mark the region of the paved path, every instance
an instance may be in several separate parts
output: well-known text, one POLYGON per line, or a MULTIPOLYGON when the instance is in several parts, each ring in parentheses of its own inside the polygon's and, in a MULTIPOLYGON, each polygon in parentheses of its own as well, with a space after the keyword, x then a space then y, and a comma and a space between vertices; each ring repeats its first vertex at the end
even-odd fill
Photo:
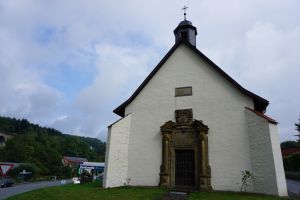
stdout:
MULTIPOLYGON (((5 199, 11 196, 22 193, 37 189, 45 187, 56 186, 61 184, 60 181, 41 181, 43 182, 28 183, 17 185, 16 185, 12 187, 4 188, 0 188, 0 199, 5 199)), ((70 184, 71 180, 70 180, 65 181, 70 184)))
POLYGON ((287 178, 287 185, 288 191, 294 193, 299 194, 300 190, 300 182, 299 182, 292 180, 288 180, 287 178))

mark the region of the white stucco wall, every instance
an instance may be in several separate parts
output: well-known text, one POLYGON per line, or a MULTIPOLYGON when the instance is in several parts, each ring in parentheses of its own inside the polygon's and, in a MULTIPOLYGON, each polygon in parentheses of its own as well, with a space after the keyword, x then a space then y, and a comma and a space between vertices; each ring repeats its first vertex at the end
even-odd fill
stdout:
POLYGON ((180 45, 171 56, 134 100, 126 107, 125 114, 132 113, 131 124, 131 128, 128 153, 128 176, 131 180, 130 185, 136 185, 157 186, 159 182, 159 171, 161 163, 161 139, 160 126, 170 120, 176 121, 174 111, 177 109, 193 108, 194 119, 201 120, 209 127, 208 142, 209 140, 209 160, 211 168, 212 178, 212 187, 216 190, 229 190, 240 191, 241 171, 246 170, 252 170, 251 166, 248 136, 245 111, 244 110, 245 106, 253 108, 253 103, 252 99, 244 95, 189 48, 184 45, 180 45), (175 87, 192 86, 193 92, 193 96, 175 97, 175 87))
POLYGON ((106 150, 105 163, 105 167, 103 187, 107 188, 110 187, 115 187, 122 186, 127 183, 128 159, 128 147, 130 131, 131 121, 131 115, 128 115, 123 118, 115 123, 110 127, 108 129, 107 143, 106 150))
POLYGON ((250 111, 246 109, 247 120, 249 129, 250 152, 251 156, 252 164, 252 172, 255 177, 253 186, 255 192, 283 196, 287 196, 287 189, 283 166, 281 153, 277 126, 275 124, 271 124, 265 119, 250 111))
POLYGON ((276 193, 280 196, 287 196, 287 186, 286 181, 283 164, 282 156, 281 152, 279 136, 278 129, 277 125, 271 124, 269 124, 270 140, 271 138, 272 149, 274 161, 275 171, 278 192, 276 193))

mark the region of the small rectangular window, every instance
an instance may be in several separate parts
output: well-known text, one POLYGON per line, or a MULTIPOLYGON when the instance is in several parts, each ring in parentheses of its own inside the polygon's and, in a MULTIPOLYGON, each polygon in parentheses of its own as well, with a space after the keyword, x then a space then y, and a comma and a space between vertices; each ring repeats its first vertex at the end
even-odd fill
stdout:
POLYGON ((188 34, 185 30, 184 32, 181 32, 181 38, 185 40, 188 40, 188 34))
POLYGON ((181 87, 179 88, 175 88, 175 97, 182 96, 191 96, 192 94, 192 87, 181 87))

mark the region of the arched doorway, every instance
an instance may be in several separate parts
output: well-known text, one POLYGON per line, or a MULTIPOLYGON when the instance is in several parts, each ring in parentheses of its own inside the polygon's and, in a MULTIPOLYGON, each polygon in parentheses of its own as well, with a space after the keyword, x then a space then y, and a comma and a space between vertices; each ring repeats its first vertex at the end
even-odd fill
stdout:
POLYGON ((211 178, 210 167, 208 161, 208 127, 198 120, 193 120, 192 109, 175 110, 176 122, 168 121, 161 127, 162 139, 162 163, 160 171, 160 186, 165 187, 190 187, 197 188, 201 190, 212 190, 211 183, 211 178))

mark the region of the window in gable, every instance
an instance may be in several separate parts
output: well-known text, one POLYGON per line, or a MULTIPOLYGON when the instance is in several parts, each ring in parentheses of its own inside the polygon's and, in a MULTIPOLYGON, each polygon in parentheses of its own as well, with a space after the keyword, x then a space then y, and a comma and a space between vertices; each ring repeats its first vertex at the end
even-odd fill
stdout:
POLYGON ((181 31, 181 38, 185 40, 188 40, 188 32, 187 31, 183 31, 182 33, 181 31))
POLYGON ((180 88, 175 88, 175 97, 184 96, 192 96, 192 87, 178 87, 180 88))

